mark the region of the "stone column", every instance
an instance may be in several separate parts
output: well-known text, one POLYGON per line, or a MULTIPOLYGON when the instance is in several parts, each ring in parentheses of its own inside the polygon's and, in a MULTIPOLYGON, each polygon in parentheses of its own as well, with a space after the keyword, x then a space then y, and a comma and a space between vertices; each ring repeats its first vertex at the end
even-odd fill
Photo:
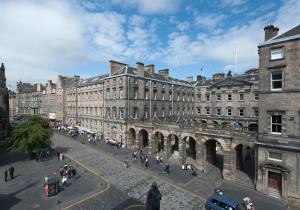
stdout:
POLYGON ((167 137, 164 142, 164 160, 167 160, 171 155, 171 139, 170 141, 167 137))
POLYGON ((223 179, 230 181, 231 181, 231 168, 232 164, 231 166, 232 160, 232 152, 227 150, 225 151, 224 149, 223 154, 223 179))
POLYGON ((148 154, 153 154, 153 150, 154 138, 154 134, 153 136, 150 132, 150 134, 148 134, 148 140, 149 144, 148 149, 148 154))
POLYGON ((186 162, 186 142, 184 140, 180 139, 179 140, 179 160, 178 160, 180 164, 182 164, 186 162))
POLYGON ((142 137, 143 139, 142 135, 138 134, 140 133, 138 131, 136 134, 136 139, 135 143, 136 147, 141 148, 142 148, 142 142, 143 144, 142 137))
POLYGON ((196 141, 196 165, 197 169, 201 170, 202 172, 205 168, 206 162, 206 152, 205 143, 203 143, 200 139, 199 137, 196 141))

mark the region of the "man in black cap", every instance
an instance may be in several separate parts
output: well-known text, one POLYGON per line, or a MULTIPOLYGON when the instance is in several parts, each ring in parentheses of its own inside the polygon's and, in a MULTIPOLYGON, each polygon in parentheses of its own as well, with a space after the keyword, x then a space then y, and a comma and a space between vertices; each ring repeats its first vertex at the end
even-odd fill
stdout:
POLYGON ((154 181, 152 184, 151 188, 148 192, 146 204, 146 210, 160 210, 160 206, 161 194, 159 190, 156 182, 154 181))

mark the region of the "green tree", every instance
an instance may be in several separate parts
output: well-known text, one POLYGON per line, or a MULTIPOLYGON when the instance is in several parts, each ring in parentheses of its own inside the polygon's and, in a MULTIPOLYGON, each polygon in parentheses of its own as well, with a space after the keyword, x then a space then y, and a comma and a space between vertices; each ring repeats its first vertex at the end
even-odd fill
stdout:
POLYGON ((13 129, 8 137, 6 142, 8 146, 10 151, 31 152, 38 152, 44 150, 52 145, 51 137, 53 132, 48 122, 41 118, 40 116, 35 115, 25 118, 24 122, 19 124, 13 129))

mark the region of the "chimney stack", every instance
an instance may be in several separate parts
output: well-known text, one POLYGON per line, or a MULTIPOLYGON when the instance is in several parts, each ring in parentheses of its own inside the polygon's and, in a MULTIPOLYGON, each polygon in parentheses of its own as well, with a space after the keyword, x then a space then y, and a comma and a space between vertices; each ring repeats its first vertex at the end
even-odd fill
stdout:
POLYGON ((166 80, 167 79, 169 78, 169 69, 162 69, 164 70, 159 70, 159 75, 163 76, 166 80))
POLYGON ((136 63, 137 75, 140 76, 144 77, 144 63, 138 62, 136 63))
POLYGON ((265 32, 265 41, 267 41, 271 39, 276 36, 277 36, 279 29, 278 27, 273 27, 275 26, 271 24, 267 24, 269 25, 265 26, 264 30, 265 32))
POLYGON ((188 76, 186 80, 189 82, 193 82, 193 76, 188 76))
POLYGON ((155 68, 154 64, 148 64, 150 65, 145 65, 144 67, 147 72, 152 76, 155 72, 155 68))

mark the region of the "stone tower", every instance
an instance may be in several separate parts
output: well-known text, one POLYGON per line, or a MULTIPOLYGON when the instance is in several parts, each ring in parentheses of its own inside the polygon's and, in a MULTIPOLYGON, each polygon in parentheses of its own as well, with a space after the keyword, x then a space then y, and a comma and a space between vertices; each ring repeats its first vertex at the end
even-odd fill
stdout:
POLYGON ((9 97, 8 90, 6 86, 5 69, 4 65, 2 62, 0 69, 0 141, 3 141, 7 134, 9 125, 9 97))

